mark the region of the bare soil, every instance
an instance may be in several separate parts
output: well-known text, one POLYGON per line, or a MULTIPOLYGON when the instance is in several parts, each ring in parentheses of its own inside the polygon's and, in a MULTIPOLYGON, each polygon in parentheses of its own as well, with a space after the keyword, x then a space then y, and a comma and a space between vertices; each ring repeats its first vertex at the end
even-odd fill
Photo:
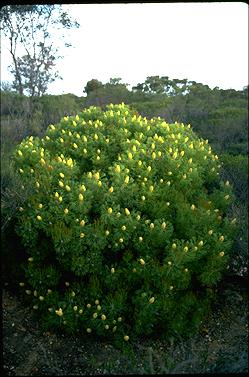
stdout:
POLYGON ((88 375, 111 374, 180 374, 189 373, 193 374, 208 373, 248 373, 248 292, 246 287, 229 282, 225 284, 220 291, 211 313, 206 319, 197 335, 187 341, 178 340, 165 342, 152 340, 148 340, 135 344, 133 355, 128 355, 115 348, 109 343, 84 339, 77 336, 71 336, 49 332, 42 332, 30 309, 25 307, 22 301, 5 286, 2 297, 3 331, 3 374, 9 376, 42 376, 88 375))

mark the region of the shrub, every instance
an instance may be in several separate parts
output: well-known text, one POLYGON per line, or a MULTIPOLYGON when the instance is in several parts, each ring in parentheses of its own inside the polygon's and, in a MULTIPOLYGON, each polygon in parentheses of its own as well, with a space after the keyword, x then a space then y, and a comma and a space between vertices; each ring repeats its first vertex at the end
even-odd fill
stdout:
POLYGON ((235 203, 230 207, 229 211, 232 216, 238 218, 238 225, 237 223, 238 230, 231 255, 230 272, 232 274, 248 277, 248 201, 248 156, 244 156, 240 155, 236 156, 232 156, 227 154, 220 155, 223 165, 222 176, 225 180, 229 180, 233 186, 236 199, 235 203))
POLYGON ((124 343, 142 335, 162 334, 173 336, 177 334, 188 335, 195 330, 206 313, 218 282, 227 266, 235 226, 233 221, 226 216, 227 207, 233 199, 231 185, 220 180, 218 156, 214 155, 207 141, 198 138, 188 126, 179 123, 169 124, 159 118, 148 120, 139 116, 122 103, 121 105, 108 105, 104 111, 97 107, 91 107, 74 116, 64 118, 56 125, 49 126, 44 138, 26 138, 16 149, 14 155, 16 167, 22 177, 24 186, 30 182, 36 190, 17 212, 17 230, 27 250, 27 260, 24 264, 25 278, 20 284, 35 310, 43 319, 46 326, 111 338, 124 343))

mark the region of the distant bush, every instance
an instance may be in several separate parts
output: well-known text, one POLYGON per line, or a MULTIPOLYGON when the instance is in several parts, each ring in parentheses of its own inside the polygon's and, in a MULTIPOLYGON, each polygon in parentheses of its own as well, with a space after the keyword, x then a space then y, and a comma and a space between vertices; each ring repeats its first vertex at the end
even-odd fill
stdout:
POLYGON ((227 266, 235 225, 226 215, 228 206, 233 200, 231 186, 219 178, 219 157, 214 155, 208 143, 196 136, 189 127, 179 123, 169 124, 159 118, 148 120, 137 115, 126 106, 110 104, 105 111, 97 107, 91 107, 74 116, 64 118, 56 125, 50 125, 42 139, 30 137, 25 139, 15 150, 14 157, 16 168, 22 178, 24 187, 30 183, 35 190, 17 212, 17 230, 28 253, 27 260, 24 264, 25 278, 20 284, 34 309, 50 328, 62 328, 71 332, 79 330, 84 333, 107 337, 119 342, 131 341, 142 335, 188 335, 197 329, 208 308, 216 286, 227 266))
POLYGON ((230 268, 230 273, 242 276, 248 276, 248 261, 249 257, 248 244, 248 176, 248 156, 239 155, 235 156, 225 154, 220 156, 223 164, 222 169, 222 176, 225 180, 229 180, 233 187, 236 198, 235 203, 230 208, 230 212, 233 217, 237 218, 238 222, 238 229, 231 257, 230 268))

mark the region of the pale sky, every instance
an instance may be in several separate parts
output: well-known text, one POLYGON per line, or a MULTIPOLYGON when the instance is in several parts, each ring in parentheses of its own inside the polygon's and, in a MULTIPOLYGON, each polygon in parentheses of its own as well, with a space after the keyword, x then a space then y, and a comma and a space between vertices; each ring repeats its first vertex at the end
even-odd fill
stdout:
MULTIPOLYGON (((95 78, 104 83, 115 77, 121 77, 123 82, 132 86, 145 81, 146 77, 156 75, 181 79, 185 78, 206 84, 212 88, 217 86, 223 89, 233 88, 240 91, 248 83, 248 5, 242 2, 192 3, 169 3, 102 4, 68 4, 63 6, 81 25, 79 29, 72 30, 67 34, 74 47, 66 49, 62 52, 64 59, 58 62, 57 67, 64 80, 58 80, 49 87, 49 93, 53 94, 72 93, 82 97, 84 88, 88 80, 95 78)), ((9 62, 3 48, 1 63, 1 80, 8 80, 6 66, 9 62)))

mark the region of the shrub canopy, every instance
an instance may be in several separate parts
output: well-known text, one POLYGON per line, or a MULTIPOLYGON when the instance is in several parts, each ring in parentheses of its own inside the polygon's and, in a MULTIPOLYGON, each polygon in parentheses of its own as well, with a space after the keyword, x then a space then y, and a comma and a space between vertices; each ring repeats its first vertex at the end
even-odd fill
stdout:
POLYGON ((58 124, 49 126, 43 139, 28 137, 16 148, 14 155, 16 166, 23 179, 23 189, 30 184, 35 190, 18 212, 17 232, 21 237, 29 255, 24 265, 25 279, 20 283, 33 305, 48 326, 113 338, 125 342, 141 335, 158 334, 188 334, 197 328, 207 309, 215 287, 227 265, 234 224, 226 217, 226 210, 232 199, 231 185, 219 179, 219 157, 213 154, 208 142, 197 137, 190 127, 179 123, 168 124, 161 118, 145 119, 123 104, 108 105, 105 110, 95 107, 87 108, 74 117, 64 117, 58 124))

